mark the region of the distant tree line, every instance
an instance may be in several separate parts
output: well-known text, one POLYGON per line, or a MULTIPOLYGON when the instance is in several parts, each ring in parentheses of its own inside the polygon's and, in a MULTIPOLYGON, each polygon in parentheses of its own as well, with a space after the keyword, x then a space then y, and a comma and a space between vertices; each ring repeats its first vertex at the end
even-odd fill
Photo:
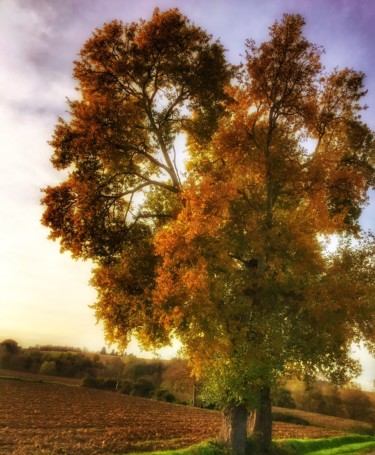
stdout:
POLYGON ((174 359, 169 361, 153 359, 152 360, 140 359, 132 355, 112 358, 109 356, 103 359, 105 368, 100 371, 96 376, 92 375, 86 375, 82 382, 82 386, 116 391, 117 392, 130 395, 152 398, 169 402, 177 402, 183 404, 192 404, 194 399, 194 381, 192 378, 186 361, 181 359, 174 359))
POLYGON ((174 401, 190 405, 193 401, 194 391, 194 382, 191 376, 186 361, 177 358, 172 361, 139 359, 132 355, 119 356, 114 350, 107 354, 105 348, 98 353, 85 352, 78 348, 47 345, 27 348, 21 348, 15 340, 8 339, 0 342, 0 368, 17 371, 37 374, 82 379, 83 386, 116 391, 123 393, 139 396, 159 399, 170 402, 174 401))
POLYGON ((45 345, 44 345, 37 345, 34 347, 28 349, 36 349, 42 351, 63 352, 76 352, 80 353, 83 352, 87 352, 87 349, 82 349, 78 347, 68 346, 45 345))
MULTIPOLYGON (((184 404, 195 404, 199 406, 214 407, 200 392, 199 385, 194 382, 187 363, 184 359, 163 360, 159 359, 140 359, 133 355, 114 355, 114 350, 109 354, 103 349, 98 353, 85 352, 78 348, 47 345, 23 349, 11 338, 0 343, 0 368, 47 375, 77 378, 82 379, 81 386, 114 391, 125 394, 184 404)), ((272 393, 274 406, 292 409, 297 409, 344 418, 373 422, 375 417, 375 400, 371 400, 371 395, 361 390, 355 385, 340 389, 327 382, 321 381, 309 385, 295 381, 285 381, 276 386, 272 393)))
POLYGON ((375 418, 375 397, 372 398, 372 394, 367 393, 363 391, 355 384, 350 384, 342 388, 338 388, 327 382, 323 381, 318 381, 308 386, 301 384, 299 390, 295 388, 291 393, 297 409, 328 415, 345 418, 370 422, 374 422, 375 418))
POLYGON ((96 374, 103 366, 98 358, 87 355, 77 348, 62 347, 56 346, 38 346, 25 349, 21 348, 15 340, 7 339, 0 343, 0 368, 20 371, 25 372, 74 378, 80 378, 87 374, 96 374))

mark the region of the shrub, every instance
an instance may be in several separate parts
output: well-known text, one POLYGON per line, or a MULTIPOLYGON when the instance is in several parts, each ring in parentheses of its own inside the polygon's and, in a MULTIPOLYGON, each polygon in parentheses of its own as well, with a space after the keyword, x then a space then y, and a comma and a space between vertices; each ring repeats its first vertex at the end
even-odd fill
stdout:
POLYGON ((118 390, 119 393, 129 395, 131 394, 133 389, 133 383, 127 380, 124 380, 119 383, 118 390))
POLYGON ((21 349, 16 341, 12 339, 6 339, 0 343, 1 348, 6 352, 9 354, 14 355, 19 354, 21 350, 21 349))
POLYGON ((55 361, 45 361, 41 364, 39 372, 41 374, 49 375, 53 375, 56 374, 56 365, 55 361))
POLYGON ((67 352, 63 352, 58 355, 54 357, 56 364, 56 369, 58 374, 62 376, 73 377, 82 377, 86 373, 90 372, 94 367, 94 365, 90 358, 82 354, 78 353, 67 352))
POLYGON ((27 371, 33 373, 38 373, 40 370, 42 363, 46 360, 50 360, 45 358, 44 359, 43 353, 39 351, 35 350, 28 350, 23 352, 23 365, 22 370, 27 371))
POLYGON ((107 379, 109 378, 102 380, 102 388, 106 390, 110 390, 114 391, 116 390, 117 382, 117 381, 113 379, 107 379))
POLYGON ((132 395, 149 398, 153 396, 155 388, 154 383, 151 381, 145 378, 139 378, 133 385, 132 391, 132 395))
POLYGON ((159 389, 156 393, 156 397, 158 400, 163 401, 169 402, 171 403, 176 401, 176 399, 174 395, 169 391, 166 389, 159 389))
POLYGON ((17 342, 11 339, 7 339, 0 343, 0 368, 19 369, 20 365, 20 358, 21 348, 19 347, 17 342))
POLYGON ((290 390, 284 388, 280 388, 274 392, 272 399, 272 404, 275 406, 287 408, 291 409, 295 409, 296 408, 296 404, 292 396, 292 394, 290 390))
POLYGON ((103 381, 90 375, 86 375, 82 380, 81 385, 83 387, 94 388, 98 388, 98 389, 102 388, 103 381))

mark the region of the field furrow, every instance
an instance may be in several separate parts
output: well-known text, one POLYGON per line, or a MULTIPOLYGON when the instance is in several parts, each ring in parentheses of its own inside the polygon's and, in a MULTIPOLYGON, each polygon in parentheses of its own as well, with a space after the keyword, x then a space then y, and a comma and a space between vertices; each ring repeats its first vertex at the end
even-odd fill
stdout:
MULTIPOLYGON (((1 378, 0 383, 0 453, 6 455, 75 454, 119 454, 131 451, 143 451, 184 447, 209 439, 218 437, 221 429, 222 419, 220 412, 165 403, 163 402, 96 390, 64 385, 1 378)), ((327 427, 314 425, 305 426, 287 423, 278 422, 274 423, 274 438, 319 438, 345 434, 348 429, 339 425, 327 427)))

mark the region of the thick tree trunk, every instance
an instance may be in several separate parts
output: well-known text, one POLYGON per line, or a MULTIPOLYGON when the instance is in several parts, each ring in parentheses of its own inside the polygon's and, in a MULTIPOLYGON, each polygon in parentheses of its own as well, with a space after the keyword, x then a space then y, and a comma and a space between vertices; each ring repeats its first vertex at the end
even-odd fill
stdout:
POLYGON ((247 430, 247 425, 248 413, 247 408, 243 405, 230 405, 225 408, 224 413, 223 438, 225 443, 234 454, 239 455, 244 455, 246 450, 247 430))
POLYGON ((250 430, 259 448, 265 453, 271 448, 272 442, 272 407, 271 402, 270 387, 263 387, 260 391, 260 405, 257 411, 255 411, 251 416, 250 425, 250 430))

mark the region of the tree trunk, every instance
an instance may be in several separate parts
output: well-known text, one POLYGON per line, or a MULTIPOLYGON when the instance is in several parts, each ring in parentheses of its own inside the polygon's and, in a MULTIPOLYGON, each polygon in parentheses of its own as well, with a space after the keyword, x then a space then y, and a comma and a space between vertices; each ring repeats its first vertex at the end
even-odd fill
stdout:
POLYGON ((234 454, 239 455, 244 455, 246 450, 247 430, 247 425, 248 413, 247 408, 243 405, 230 405, 225 408, 224 414, 223 438, 225 443, 234 454))
POLYGON ((193 391, 192 402, 192 406, 195 407, 197 406, 197 393, 198 395, 197 384, 195 380, 194 379, 193 386, 193 391))
POLYGON ((272 444, 272 407, 271 402, 270 387, 263 387, 260 391, 260 405, 258 409, 251 416, 250 426, 250 430, 259 448, 265 453, 271 448, 272 444))

